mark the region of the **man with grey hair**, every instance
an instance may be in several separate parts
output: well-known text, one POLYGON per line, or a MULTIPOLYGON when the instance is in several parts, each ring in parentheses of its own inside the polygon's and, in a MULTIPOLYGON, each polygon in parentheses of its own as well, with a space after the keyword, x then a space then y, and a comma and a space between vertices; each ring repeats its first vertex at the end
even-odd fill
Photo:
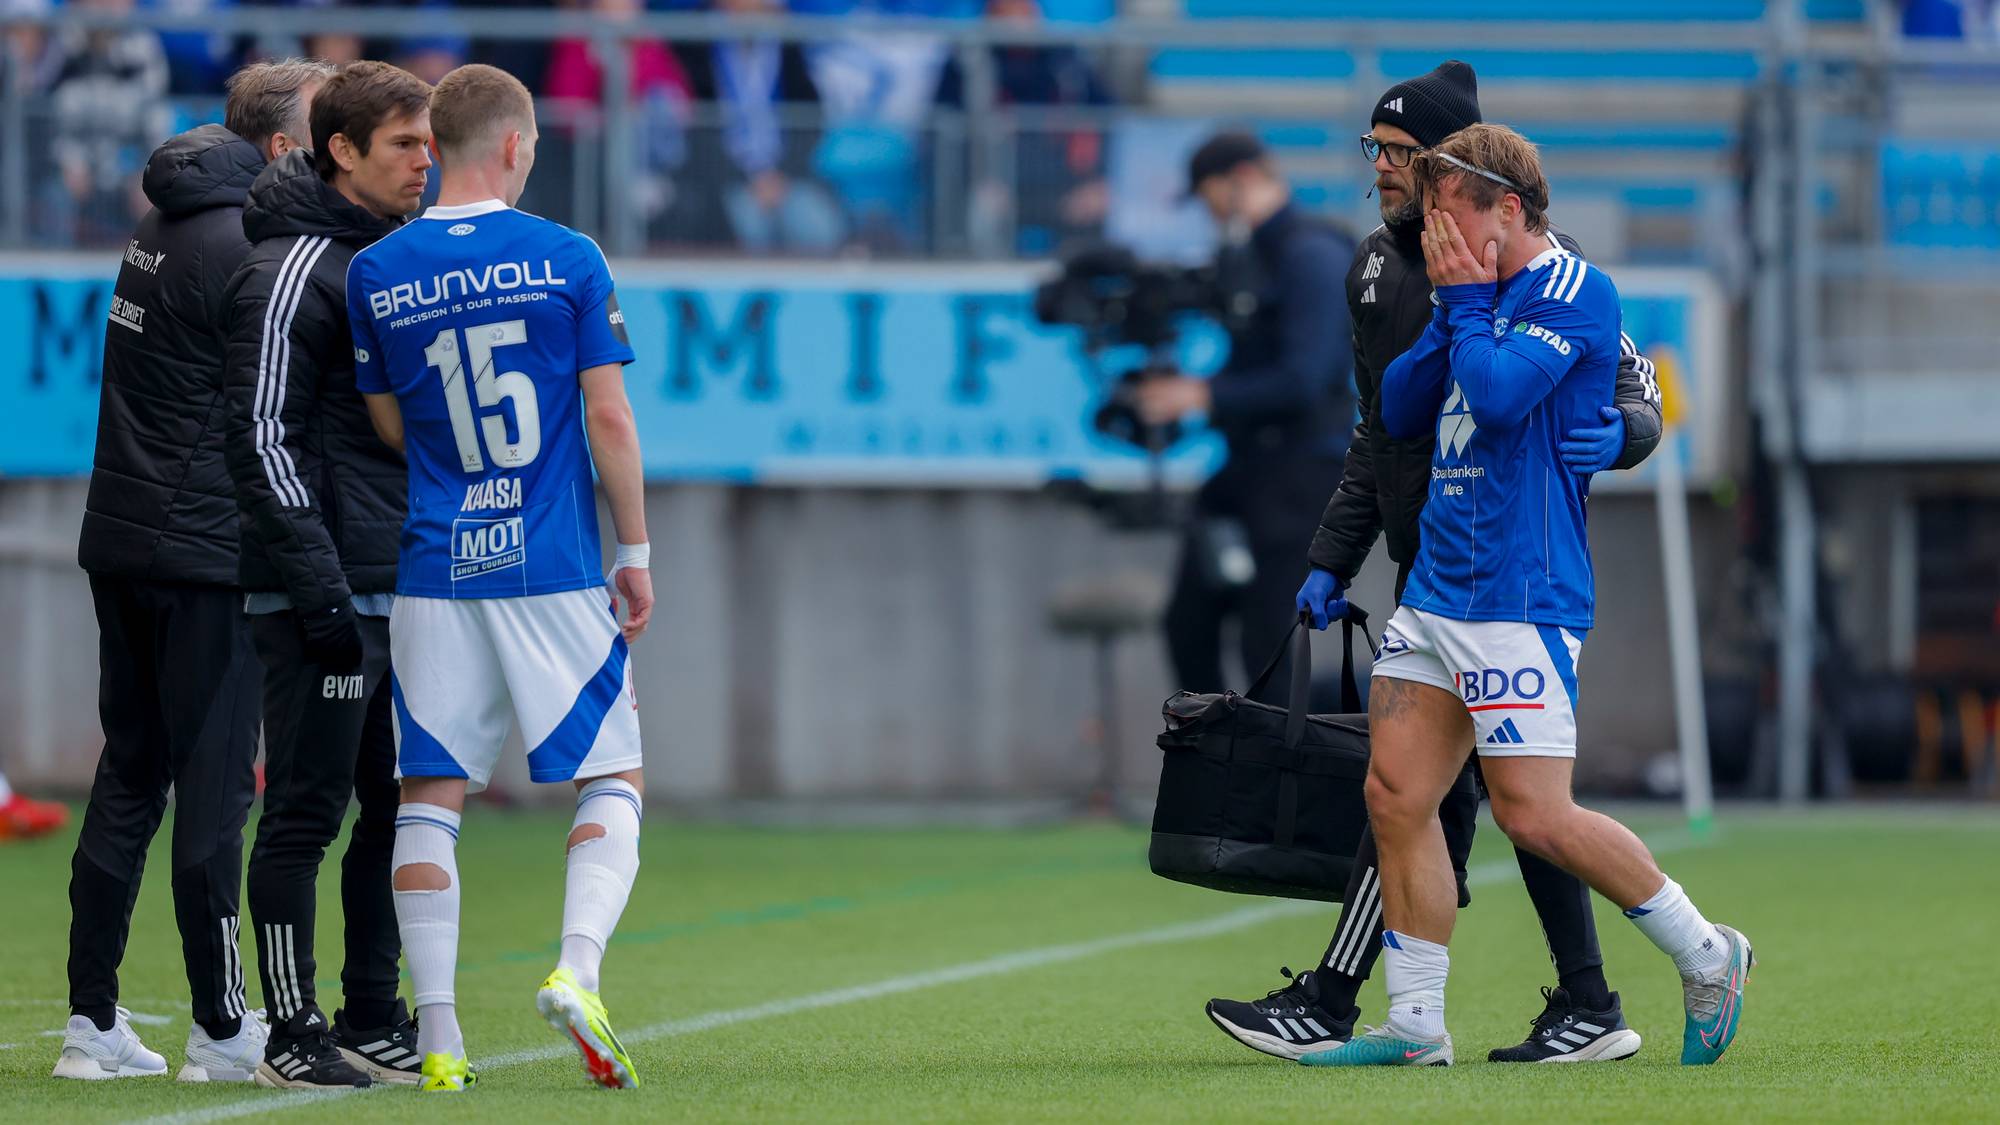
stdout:
POLYGON ((231 78, 224 125, 203 125, 164 142, 149 159, 142 186, 152 204, 124 248, 107 320, 97 442, 79 549, 79 563, 88 572, 100 631, 100 717, 106 739, 72 864, 69 983, 71 1012, 55 1076, 100 1079, 165 1073, 166 1060, 140 1043, 118 1001, 118 975, 149 842, 161 823, 170 788, 178 794, 170 876, 194 1011, 181 1079, 249 1081, 261 1058, 267 1028, 247 1007, 237 935, 243 828, 253 796, 262 674, 242 611, 237 506, 223 451, 223 359, 228 328, 227 282, 250 249, 240 217, 249 186, 268 162, 307 143, 307 107, 332 68, 316 61, 292 60, 249 65, 231 78))

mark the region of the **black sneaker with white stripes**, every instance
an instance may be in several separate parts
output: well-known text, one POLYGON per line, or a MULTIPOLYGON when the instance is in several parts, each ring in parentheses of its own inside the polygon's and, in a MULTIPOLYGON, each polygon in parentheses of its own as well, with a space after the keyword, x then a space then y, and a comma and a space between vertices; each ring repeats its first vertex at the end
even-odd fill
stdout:
POLYGON ((1287 985, 1254 1002, 1212 998, 1205 1007, 1209 1018, 1233 1039, 1263 1054, 1294 1061, 1308 1052, 1336 1047, 1352 1037, 1358 1007, 1337 1015, 1322 1006, 1319 986, 1311 970, 1294 976, 1287 967, 1280 970, 1290 980, 1287 985))
POLYGON ((253 1077, 257 1085, 278 1088, 333 1088, 366 1087, 372 1085, 369 1075, 349 1062, 333 1041, 325 1018, 316 1006, 308 1005, 284 1022, 272 1026, 263 1061, 253 1077))
POLYGON ((409 1015, 405 1002, 398 999, 390 1022, 385 1026, 369 1029, 358 1029, 349 1024, 345 1010, 336 1011, 331 1041, 353 1066, 363 1071, 376 1082, 415 1085, 421 1082, 421 1056, 418 1049, 418 1025, 409 1015))
POLYGON ((1544 987, 1545 1009, 1535 1020, 1527 1039, 1519 1045, 1489 1051, 1489 1062, 1565 1063, 1622 1060, 1638 1053, 1642 1038, 1625 1024, 1618 993, 1610 993, 1611 1005, 1601 1012, 1576 1007, 1566 989, 1544 987))

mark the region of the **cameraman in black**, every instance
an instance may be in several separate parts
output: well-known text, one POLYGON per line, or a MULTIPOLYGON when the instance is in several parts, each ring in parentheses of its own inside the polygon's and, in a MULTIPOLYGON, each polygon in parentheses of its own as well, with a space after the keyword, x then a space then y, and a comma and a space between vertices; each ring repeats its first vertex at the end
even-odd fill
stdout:
MULTIPOLYGON (((1228 461, 1199 491, 1164 626, 1180 688, 1201 692, 1223 690, 1222 630, 1225 619, 1236 617, 1246 680, 1279 647, 1295 613, 1297 544, 1312 535, 1318 510, 1339 482, 1355 416, 1350 325, 1342 282, 1355 247, 1344 231, 1303 214, 1261 143, 1245 133, 1224 132, 1207 140, 1189 160, 1188 193, 1201 199, 1224 234, 1217 277, 1229 299, 1230 352, 1225 366, 1210 379, 1178 375, 1149 379, 1133 389, 1135 404, 1143 421, 1161 427, 1200 413, 1227 439, 1228 461)), ((1270 683, 1286 684, 1282 668, 1270 683)))

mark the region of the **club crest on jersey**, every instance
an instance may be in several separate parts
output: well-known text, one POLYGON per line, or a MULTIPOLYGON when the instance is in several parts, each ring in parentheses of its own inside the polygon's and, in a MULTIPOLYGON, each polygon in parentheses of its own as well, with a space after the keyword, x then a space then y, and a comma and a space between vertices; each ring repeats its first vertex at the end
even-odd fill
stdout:
POLYGON ((1444 405, 1440 416, 1437 443, 1439 448, 1454 458, 1463 456, 1477 429, 1468 404, 1459 385, 1454 381, 1451 393, 1444 405))
POLYGON ((517 516, 497 519, 459 518, 453 521, 451 537, 452 564, 450 573, 453 581, 472 578, 523 565, 525 561, 525 528, 523 518, 517 516))
POLYGON ((464 236, 473 233, 476 229, 475 225, 467 223, 458 223, 448 228, 447 233, 454 236, 464 236))

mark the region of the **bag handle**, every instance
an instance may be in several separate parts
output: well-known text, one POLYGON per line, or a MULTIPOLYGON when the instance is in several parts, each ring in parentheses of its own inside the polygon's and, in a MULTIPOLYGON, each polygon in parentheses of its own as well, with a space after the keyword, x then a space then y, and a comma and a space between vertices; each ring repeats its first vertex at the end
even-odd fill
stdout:
MULTIPOLYGON (((1263 690, 1288 651, 1292 655, 1285 740, 1287 748, 1295 747, 1302 738, 1309 712, 1311 672, 1310 634, 1304 627, 1311 621, 1309 612, 1301 611, 1275 652, 1244 694, 1254 696, 1263 690)), ((1367 628, 1368 613, 1350 602, 1348 614, 1342 619, 1342 713, 1358 713, 1361 708, 1359 687, 1354 667, 1353 642, 1356 626, 1373 649, 1373 639, 1367 628)))

